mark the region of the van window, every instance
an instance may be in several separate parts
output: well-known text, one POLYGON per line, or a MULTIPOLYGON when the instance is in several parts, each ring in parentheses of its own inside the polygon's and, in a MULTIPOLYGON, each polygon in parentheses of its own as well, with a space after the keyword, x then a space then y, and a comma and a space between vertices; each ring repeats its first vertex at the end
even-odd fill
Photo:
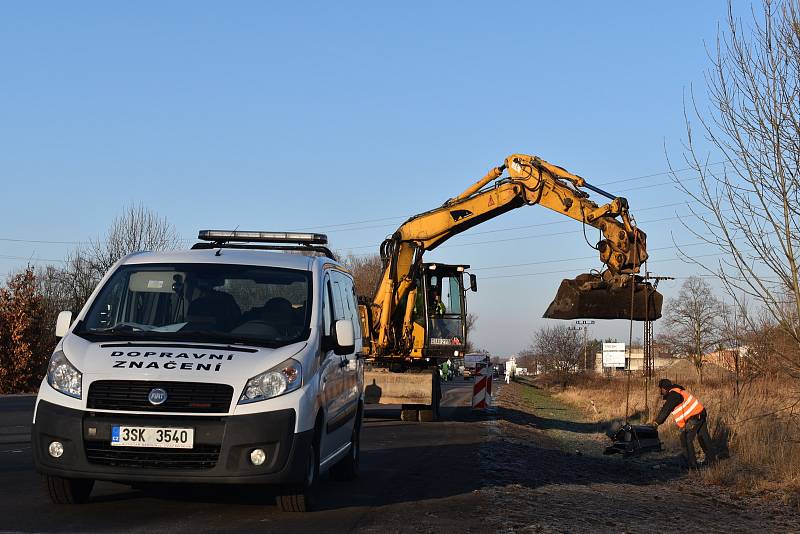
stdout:
POLYGON ((310 273, 306 271, 257 266, 206 264, 182 264, 178 265, 149 264, 121 266, 101 290, 81 324, 76 328, 75 333, 90 339, 180 340, 191 341, 199 339, 209 341, 250 343, 279 346, 308 338, 312 302, 310 273))
POLYGON ((332 291, 334 294, 335 310, 336 320, 346 319, 351 321, 354 327, 355 337, 361 338, 360 327, 360 321, 355 293, 354 285, 352 279, 340 272, 334 271, 331 273, 332 287, 332 291))
POLYGON ((349 319, 343 297, 343 289, 339 277, 334 274, 331 278, 331 291, 333 299, 333 308, 334 320, 349 319))
POLYGON ((355 339, 359 339, 362 337, 361 328, 361 321, 358 309, 358 302, 353 281, 347 277, 346 279, 350 289, 348 297, 350 305, 352 309, 352 315, 355 334, 355 339))
POLYGON ((330 295, 331 290, 329 277, 325 276, 325 283, 323 293, 323 311, 322 316, 323 322, 322 331, 323 335, 327 336, 331 334, 332 320, 332 315, 330 295))

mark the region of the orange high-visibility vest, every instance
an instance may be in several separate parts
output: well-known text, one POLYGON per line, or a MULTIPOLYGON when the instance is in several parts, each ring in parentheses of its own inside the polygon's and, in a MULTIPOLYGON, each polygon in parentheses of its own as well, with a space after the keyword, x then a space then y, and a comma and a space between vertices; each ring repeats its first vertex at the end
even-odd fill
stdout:
POLYGON ((683 402, 676 407, 670 414, 674 416, 674 420, 680 429, 684 427, 687 419, 696 415, 699 415, 704 409, 703 405, 691 394, 688 391, 677 388, 673 388, 669 391, 674 391, 679 393, 682 396, 683 402))

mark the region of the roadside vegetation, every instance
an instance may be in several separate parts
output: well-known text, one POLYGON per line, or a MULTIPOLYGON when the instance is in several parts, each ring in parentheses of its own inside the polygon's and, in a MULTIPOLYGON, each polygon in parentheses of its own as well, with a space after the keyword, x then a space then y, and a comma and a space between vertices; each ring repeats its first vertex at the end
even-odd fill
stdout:
MULTIPOLYGON (((722 304, 704 279, 693 277, 685 281, 677 296, 665 303, 665 319, 654 324, 662 330, 651 348, 659 363, 648 378, 644 365, 628 360, 629 371, 613 369, 593 370, 601 366, 600 340, 589 343, 594 350, 588 370, 582 363, 583 350, 575 332, 564 325, 546 327, 533 335, 531 346, 519 359, 539 374, 534 383, 548 389, 558 399, 582 410, 584 416, 606 429, 614 422, 628 421, 641 424, 655 417, 662 403, 657 387, 658 379, 666 378, 687 388, 702 401, 709 414, 709 430, 723 461, 701 472, 699 478, 706 483, 721 486, 735 493, 776 497, 785 502, 800 506, 800 382, 796 374, 800 357, 800 348, 792 335, 779 324, 763 314, 757 323, 742 321, 742 309, 722 304)), ((669 417, 658 429, 666 448, 674 456, 682 452, 679 441, 679 430, 669 417)))
MULTIPOLYGON (((766 496, 800 507, 800 422, 797 384, 780 372, 766 372, 739 382, 738 389, 734 374, 707 363, 703 384, 690 361, 682 361, 658 372, 658 376, 677 381, 701 399, 709 414, 709 429, 717 449, 723 459, 714 466, 700 472, 699 479, 708 484, 717 485, 744 496, 766 496)), ((563 390, 558 377, 538 379, 539 384, 549 385, 554 397, 580 409, 585 417, 606 429, 615 421, 625 421, 627 404, 629 421, 634 424, 642 424, 658 412, 662 401, 655 386, 651 384, 645 401, 645 382, 641 374, 631 376, 629 396, 627 386, 628 377, 621 375, 610 377, 582 374, 563 390)), ((669 418, 658 430, 667 452, 677 454, 681 452, 678 427, 669 418)))
MULTIPOLYGON (((687 94, 686 135, 678 167, 689 167, 693 173, 674 172, 675 185, 687 195, 692 216, 686 218, 686 234, 706 244, 701 256, 682 251, 684 259, 695 265, 698 275, 685 279, 676 297, 665 303, 664 318, 656 323, 655 353, 672 358, 674 363, 647 376, 639 369, 630 375, 605 376, 593 372, 602 340, 587 340, 575 326, 559 322, 533 333, 529 347, 519 355, 517 365, 544 376, 557 398, 579 408, 598 424, 627 419, 640 423, 653 416, 660 404, 655 384, 660 377, 668 377, 696 394, 708 408, 710 430, 719 450, 730 457, 698 475, 704 482, 728 487, 737 492, 774 495, 800 506, 800 226, 800 149, 800 15, 796 2, 766 0, 742 19, 730 9, 711 51, 706 90, 709 105, 695 105, 694 94, 687 94)), ((141 204, 127 207, 103 235, 75 249, 58 265, 29 265, 0 284, 0 394, 36 391, 56 341, 53 332, 59 310, 79 311, 106 270, 125 254, 140 250, 168 250, 181 245, 173 225, 141 204)), ((379 255, 348 255, 342 259, 354 272, 358 295, 371 295, 381 275, 382 265, 379 255)), ((670 420, 659 430, 669 449, 678 449, 678 431, 670 420)), ((468 330, 475 326, 476 316, 468 316, 468 330)), ((631 350, 641 344, 623 339, 631 350)))
MULTIPOLYGON (((658 354, 676 357, 676 362, 649 375, 640 369, 631 371, 629 397, 626 376, 603 377, 583 369, 578 363, 577 334, 563 329, 561 335, 571 343, 548 342, 553 327, 536 332, 525 355, 536 369, 549 376, 559 398, 582 408, 599 423, 627 418, 640 423, 653 416, 660 403, 655 384, 662 376, 684 385, 702 400, 709 412, 709 427, 718 447, 730 456, 698 476, 707 483, 727 486, 738 492, 776 495, 797 505, 800 501, 800 235, 800 149, 800 9, 796 1, 766 0, 737 14, 730 3, 715 42, 709 46, 709 61, 703 99, 695 99, 694 88, 687 91, 685 110, 686 134, 679 157, 671 159, 675 184, 686 196, 691 215, 684 218, 683 235, 706 245, 700 249, 679 248, 682 257, 696 268, 697 275, 684 280, 676 297, 665 303, 664 318, 654 324, 658 334, 652 348, 658 354)), ((669 447, 677 448, 677 430, 671 420, 659 430, 669 447)))
POLYGON ((37 390, 56 342, 54 331, 57 316, 60 311, 71 310, 75 315, 81 309, 103 275, 117 260, 131 252, 146 250, 170 250, 180 246, 180 239, 174 226, 142 204, 127 206, 120 215, 113 220, 104 236, 89 240, 73 251, 58 265, 28 265, 23 269, 10 275, 0 289, 0 394, 33 392, 37 390))

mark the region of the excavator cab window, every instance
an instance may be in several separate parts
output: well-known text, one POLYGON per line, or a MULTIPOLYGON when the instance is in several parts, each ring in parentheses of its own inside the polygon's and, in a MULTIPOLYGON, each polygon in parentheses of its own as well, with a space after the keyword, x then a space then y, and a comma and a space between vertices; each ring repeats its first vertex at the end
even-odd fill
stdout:
POLYGON ((463 293, 460 272, 458 276, 449 276, 443 280, 442 289, 442 300, 445 305, 446 313, 453 314, 461 314, 462 310, 462 303, 463 293))
POLYGON ((427 356, 452 357, 455 351, 460 351, 465 343, 465 331, 464 327, 465 313, 463 270, 457 270, 458 266, 447 266, 439 264, 432 269, 428 266, 424 271, 424 279, 417 287, 423 287, 425 307, 426 342, 425 342, 427 356))

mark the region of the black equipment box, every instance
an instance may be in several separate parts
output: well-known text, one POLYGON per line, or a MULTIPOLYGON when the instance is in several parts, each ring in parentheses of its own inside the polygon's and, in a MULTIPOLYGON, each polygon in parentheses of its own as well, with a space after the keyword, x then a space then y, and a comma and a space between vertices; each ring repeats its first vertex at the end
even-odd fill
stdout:
POLYGON ((637 425, 625 424, 616 429, 612 429, 608 434, 613 443, 605 449, 604 454, 611 454, 620 453, 627 456, 644 452, 662 451, 662 444, 659 438, 657 427, 646 425, 637 425))

